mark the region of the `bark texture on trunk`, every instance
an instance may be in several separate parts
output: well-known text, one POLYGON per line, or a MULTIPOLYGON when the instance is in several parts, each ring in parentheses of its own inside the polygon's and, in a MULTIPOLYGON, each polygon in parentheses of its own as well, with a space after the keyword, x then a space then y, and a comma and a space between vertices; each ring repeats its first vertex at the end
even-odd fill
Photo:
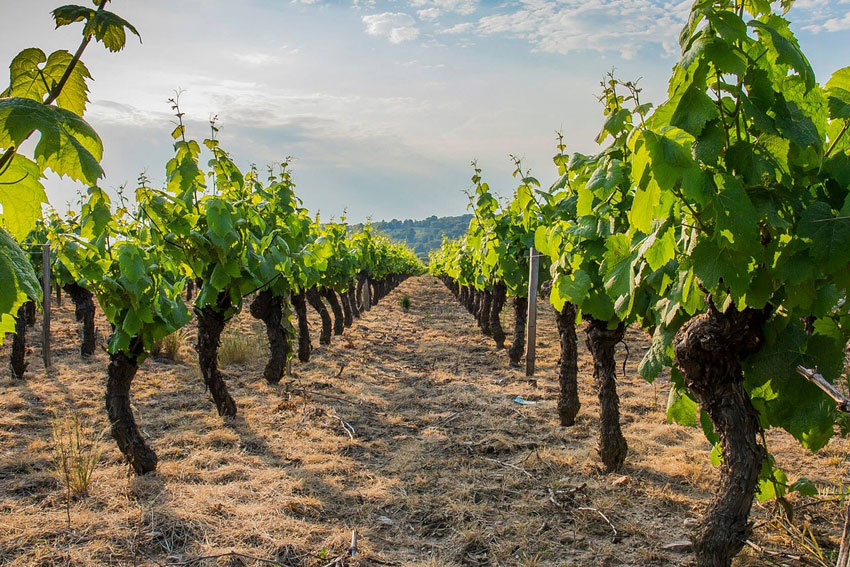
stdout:
POLYGON ((206 306, 198 313, 198 348, 199 364, 204 381, 212 396, 220 416, 233 417, 237 414, 236 404, 229 393, 223 376, 218 367, 218 350, 220 345, 221 335, 225 325, 224 313, 230 306, 229 294, 225 291, 219 294, 216 306, 206 306))
POLYGON ((361 314, 357 299, 357 285, 355 280, 352 280, 351 284, 347 293, 349 301, 351 308, 352 314, 355 318, 359 318, 361 314))
POLYGON ((581 405, 579 400, 577 378, 577 346, 576 323, 576 306, 567 301, 561 311, 555 311, 556 322, 560 340, 559 383, 558 413, 561 426, 573 426, 581 405))
POLYGON ((520 364, 525 348, 525 335, 528 303, 527 298, 521 297, 514 297, 513 303, 515 318, 513 341, 509 351, 509 356, 511 364, 515 366, 520 364))
POLYGON ((353 324, 353 313, 350 300, 350 296, 348 290, 344 292, 339 294, 340 301, 343 311, 343 320, 345 328, 350 328, 353 324))
POLYGON ((723 456, 718 490, 708 507, 694 538, 694 547, 698 567, 728 567, 753 531, 749 516, 765 452, 757 440, 759 425, 758 414, 742 384, 743 378, 740 363, 745 357, 757 351, 763 342, 762 328, 767 317, 766 312, 749 309, 740 312, 732 309, 722 314, 711 305, 709 311, 690 320, 675 336, 676 363, 682 372, 687 386, 708 414, 719 437, 723 456))
POLYGON ((158 459, 153 450, 148 447, 135 422, 130 402, 130 387, 138 368, 138 360, 144 351, 141 339, 136 337, 131 340, 128 352, 119 352, 110 355, 110 361, 107 372, 106 407, 108 418, 111 425, 111 434, 117 443, 119 448, 137 475, 143 475, 156 469, 158 459))
POLYGON ((310 338, 305 295, 305 291, 299 291, 301 292, 292 294, 291 299, 298 323, 298 353, 299 361, 304 362, 309 362, 312 346, 310 338))
POLYGON ((27 301, 24 305, 26 309, 26 324, 31 327, 35 325, 36 321, 36 311, 37 313, 36 305, 34 301, 27 301))
POLYGON ((492 336, 492 331, 490 325, 490 321, 492 301, 492 295, 486 291, 481 291, 481 300, 479 316, 479 321, 481 330, 484 335, 490 337, 492 336))
POLYGON ((334 290, 327 288, 321 288, 321 296, 325 298, 330 306, 333 314, 333 335, 342 335, 345 327, 343 310, 342 310, 336 294, 334 290))
POLYGON ((273 295, 271 291, 267 289, 259 293, 252 302, 250 308, 251 315, 265 323, 270 350, 270 356, 264 371, 264 377, 269 384, 278 384, 284 375, 290 352, 289 338, 286 333, 283 326, 283 298, 273 295))
POLYGON ((12 378, 23 379, 25 371, 28 365, 25 359, 26 349, 27 307, 27 302, 19 307, 16 317, 15 332, 12 342, 10 358, 10 366, 12 378))
POLYGON ((65 291, 71 298, 75 305, 75 319, 82 324, 82 333, 80 351, 81 357, 86 358, 92 356, 95 350, 96 342, 95 315, 95 309, 94 296, 90 291, 75 283, 64 285, 65 291))
POLYGON ((306 291, 306 297, 307 301, 311 306, 319 315, 321 319, 322 327, 319 341, 320 345, 328 345, 331 343, 332 325, 332 320, 321 298, 317 288, 313 287, 306 291))
POLYGON ((598 450, 606 472, 617 471, 623 464, 627 455, 628 447, 620 426, 619 399, 616 388, 615 346, 624 336, 625 328, 621 323, 616 329, 607 329, 607 322, 594 319, 589 319, 586 331, 586 343, 594 361, 594 378, 597 388, 600 405, 600 437, 598 450))
POLYGON ((501 283, 497 283, 493 288, 492 299, 489 322, 490 322, 491 335, 496 344, 497 348, 501 349, 505 348, 506 335, 501 324, 500 315, 506 301, 506 289, 505 285, 501 283))

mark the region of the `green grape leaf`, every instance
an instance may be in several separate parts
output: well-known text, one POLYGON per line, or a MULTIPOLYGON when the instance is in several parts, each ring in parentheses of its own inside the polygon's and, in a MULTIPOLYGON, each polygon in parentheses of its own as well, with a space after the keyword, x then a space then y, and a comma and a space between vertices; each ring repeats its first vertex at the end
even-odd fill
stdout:
MULTIPOLYGON (((4 93, 4 97, 18 97, 43 102, 48 93, 58 84, 73 60, 73 55, 63 50, 53 52, 48 58, 40 49, 30 48, 19 53, 10 66, 11 81, 9 89, 4 93)), ((80 116, 84 114, 88 101, 88 91, 87 80, 92 78, 83 61, 77 61, 55 101, 58 106, 80 116)))
POLYGON ((569 274, 560 274, 553 283, 550 300, 555 308, 560 311, 566 302, 570 302, 576 304, 580 304, 584 299, 592 286, 592 282, 590 277, 584 270, 577 270, 569 274))
POLYGON ((811 241, 810 247, 811 253, 817 260, 838 264, 845 262, 850 258, 850 220, 846 217, 836 217, 827 203, 816 201, 808 206, 802 216, 798 229, 798 235, 811 241))
POLYGON ((19 307, 29 298, 40 302, 42 296, 39 281, 27 256, 11 236, 0 228, 0 279, 3 283, 0 287, 0 344, 2 344, 3 338, 7 332, 14 332, 15 316, 19 307))
POLYGON ((34 155, 41 169, 49 168, 61 176, 68 176, 75 180, 95 185, 98 179, 103 176, 103 171, 99 163, 103 150, 100 138, 87 122, 72 112, 58 107, 44 105, 36 101, 17 97, 0 99, 0 147, 7 148, 20 145, 33 131, 40 131, 41 137, 34 150, 34 155))
POLYGON ((850 119, 850 67, 844 67, 835 72, 826 84, 826 92, 828 99, 829 112, 832 119, 842 119, 846 120, 850 119))
POLYGON ((790 67, 796 71, 804 81, 807 91, 812 89, 815 85, 815 76, 808 60, 802 52, 796 40, 790 32, 787 21, 778 16, 772 15, 767 17, 765 22, 754 20, 747 23, 750 27, 754 28, 762 40, 769 42, 777 52, 777 61, 790 67))
MULTIPOLYGON (((124 245, 120 247, 119 256, 119 265, 123 276, 131 283, 136 283, 142 280, 146 274, 146 267, 143 259, 138 249, 132 245, 124 245)), ((131 335, 136 333, 134 331, 131 335)))
POLYGON ((677 423, 684 426, 691 427, 697 427, 698 423, 697 418, 699 411, 697 402, 690 396, 686 390, 679 389, 675 384, 671 384, 671 388, 668 398, 666 415, 668 423, 677 423))
POLYGON ((22 241, 35 225, 37 220, 42 217, 42 204, 47 204, 47 197, 43 186, 40 180, 42 175, 41 170, 35 162, 19 154, 14 154, 8 166, 0 175, 0 221, 16 240, 22 241))
POLYGON ((92 37, 104 44, 107 49, 113 52, 117 52, 124 48, 126 41, 126 29, 141 39, 140 35, 136 28, 124 19, 111 12, 104 10, 96 10, 76 5, 67 5, 55 9, 52 13, 57 28, 77 22, 86 21, 83 31, 84 37, 92 37))
POLYGON ((699 136, 708 122, 720 117, 716 103, 702 90, 698 88, 695 84, 691 84, 677 101, 676 107, 670 121, 671 124, 695 136, 699 136))

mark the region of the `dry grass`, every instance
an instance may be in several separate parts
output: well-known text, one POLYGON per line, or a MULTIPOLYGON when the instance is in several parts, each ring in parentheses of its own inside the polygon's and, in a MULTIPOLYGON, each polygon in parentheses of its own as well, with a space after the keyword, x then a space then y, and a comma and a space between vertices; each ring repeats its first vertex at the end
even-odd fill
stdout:
POLYGON ((244 334, 238 331, 226 331, 222 336, 218 356, 219 364, 223 367, 239 364, 243 365, 252 362, 261 361, 268 357, 268 348, 263 337, 253 334, 244 334))
POLYGON ((151 352, 152 356, 159 356, 175 362, 179 362, 183 360, 182 351, 187 342, 188 336, 185 329, 180 329, 155 342, 152 347, 151 352))
MULTIPOLYGON (((252 354, 226 369, 228 384, 240 410, 237 418, 222 423, 205 391, 192 355, 175 364, 149 357, 134 382, 133 400, 138 422, 161 459, 157 473, 141 478, 130 477, 115 444, 108 438, 89 498, 71 502, 72 529, 66 528, 64 495, 51 472, 50 417, 53 411, 77 410, 95 430, 106 427, 102 391, 107 358, 100 350, 89 362, 78 359, 72 307, 64 306, 55 317, 54 369, 45 373, 39 359, 38 333, 28 334, 34 338, 29 380, 12 382, 5 364, 0 369, 0 565, 156 565, 231 551, 273 559, 294 567, 319 567, 349 548, 352 528, 360 534, 357 558, 348 565, 395 565, 407 567, 689 565, 691 556, 662 550, 662 544, 688 536, 684 521, 697 516, 707 503, 718 474, 708 463, 708 446, 699 431, 666 424, 663 411, 668 387, 663 377, 654 388, 636 376, 636 366, 648 344, 645 335, 630 329, 627 374, 619 379, 624 431, 630 445, 625 484, 613 486, 618 476, 600 473, 596 449, 598 410, 588 354, 580 344, 581 414, 574 428, 559 428, 555 416, 557 340, 550 312, 540 311, 538 373, 533 382, 507 366, 507 355, 478 333, 473 321, 436 280, 425 277, 409 280, 327 347, 316 346, 310 363, 294 365, 296 377, 274 388, 261 378, 266 354, 252 354), (398 301, 406 293, 418 307, 405 313, 398 301), (539 403, 523 407, 511 401, 517 394, 539 403), (614 544, 611 527, 598 512, 609 518, 621 536, 614 544)), ((793 480, 803 473, 824 488, 846 481, 846 442, 837 439, 820 455, 805 454, 787 435, 772 432, 770 446, 793 480)), ((834 551, 840 531, 840 503, 796 498, 798 527, 805 521, 825 554, 834 551)), ((772 551, 801 553, 788 534, 768 523, 769 508, 756 506, 754 543, 772 551)), ((262 325, 244 313, 230 323, 227 334, 265 348, 262 325)), ((737 565, 765 565, 764 558, 748 547, 737 565)), ((207 559, 193 566, 259 565, 250 561, 207 559)), ((781 564, 803 565, 786 557, 781 564)), ((97 319, 105 337, 107 322, 97 319)))

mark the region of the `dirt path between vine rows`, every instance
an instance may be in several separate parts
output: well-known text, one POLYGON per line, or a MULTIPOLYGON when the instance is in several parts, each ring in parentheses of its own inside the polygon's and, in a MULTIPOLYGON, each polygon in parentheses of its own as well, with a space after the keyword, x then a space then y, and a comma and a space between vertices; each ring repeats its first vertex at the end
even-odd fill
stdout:
MULTIPOLYGON (((65 496, 51 472, 51 416, 75 409, 100 432, 106 425, 103 398, 107 357, 101 349, 90 362, 76 355, 77 331, 67 301, 54 317, 54 366, 48 374, 41 366, 38 327, 34 328, 28 380, 13 383, 7 367, 8 345, 1 348, 0 391, 0 565, 261 565, 249 559, 191 559, 233 551, 295 567, 320 567, 346 552, 356 529, 358 554, 344 565, 456 566, 689 565, 690 555, 663 546, 687 538, 688 524, 706 505, 718 473, 709 463, 709 447, 699 431, 665 423, 667 385, 664 378, 649 386, 635 372, 649 341, 641 332, 628 331, 626 373, 619 380, 624 430, 631 449, 624 472, 610 475, 600 472, 595 451, 598 408, 590 375, 591 365, 580 334, 581 413, 576 427, 559 428, 555 417, 557 336, 551 311, 541 303, 537 376, 529 381, 476 327, 473 320, 436 279, 425 276, 408 280, 327 347, 318 347, 317 319, 312 319, 314 355, 310 363, 293 365, 295 376, 272 388, 262 380, 264 334, 261 325, 243 312, 225 333, 249 338, 250 361, 224 367, 240 416, 226 423, 217 416, 200 380, 192 344, 195 326, 187 328, 179 363, 153 357, 143 364, 132 390, 137 419, 161 461, 157 473, 140 478, 130 476, 110 438, 105 439, 102 461, 94 475, 90 496, 65 507, 65 496), (412 300, 408 313, 398 306, 403 294, 412 300)), ((770 434, 770 446, 792 480, 803 473, 828 491, 845 481, 847 442, 837 440, 818 455, 808 455, 783 434, 770 434)), ((770 509, 756 505, 754 546, 745 548, 738 565, 812 565, 814 560, 770 516, 770 509)), ((788 530, 809 525, 824 553, 834 550, 841 523, 839 504, 795 497, 792 502, 799 510, 788 530)), ((513 321, 506 308, 502 323, 510 330, 513 321)), ((97 322, 102 338, 109 327, 101 317, 97 322)), ((619 366, 627 350, 618 348, 619 366)))

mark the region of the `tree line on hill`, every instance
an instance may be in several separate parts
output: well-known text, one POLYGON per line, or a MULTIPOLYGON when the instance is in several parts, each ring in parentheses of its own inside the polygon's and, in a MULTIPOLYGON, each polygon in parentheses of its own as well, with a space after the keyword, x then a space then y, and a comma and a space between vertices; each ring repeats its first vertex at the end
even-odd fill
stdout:
MULTIPOLYGON (((377 231, 384 234, 394 240, 407 243, 414 251, 421 260, 426 261, 430 251, 440 247, 444 236, 450 239, 456 239, 465 233, 469 225, 472 215, 466 214, 458 216, 438 217, 433 215, 423 220, 413 220, 409 219, 372 222, 372 227, 377 231)), ((351 225, 351 230, 357 231, 362 225, 351 225)))

